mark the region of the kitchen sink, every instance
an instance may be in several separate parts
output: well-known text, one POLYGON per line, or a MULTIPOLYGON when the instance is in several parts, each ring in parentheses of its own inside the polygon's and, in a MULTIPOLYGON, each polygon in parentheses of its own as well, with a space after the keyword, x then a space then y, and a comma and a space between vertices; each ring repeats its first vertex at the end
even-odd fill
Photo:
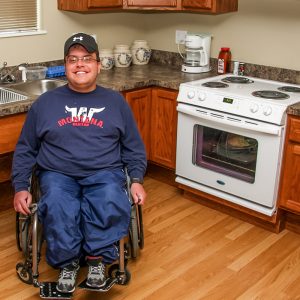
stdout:
POLYGON ((0 105, 3 104, 25 100, 28 98, 27 96, 17 92, 13 91, 9 89, 0 87, 0 105))
POLYGON ((39 79, 41 80, 36 80, 32 81, 17 83, 10 86, 12 88, 18 91, 28 93, 26 94, 34 95, 38 96, 48 91, 66 84, 66 81, 55 79, 39 79))

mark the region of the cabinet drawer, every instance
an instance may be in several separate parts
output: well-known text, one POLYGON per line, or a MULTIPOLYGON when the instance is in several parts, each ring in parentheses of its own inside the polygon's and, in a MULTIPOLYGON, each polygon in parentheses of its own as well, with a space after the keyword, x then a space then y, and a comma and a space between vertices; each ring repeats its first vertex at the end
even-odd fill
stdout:
POLYGON ((137 7, 176 7, 177 5, 177 1, 175 0, 127 0, 127 3, 128 7, 132 7, 130 6, 137 7))
POLYGON ((15 115, 3 117, 0 118, 0 154, 3 154, 8 153, 14 151, 15 147, 16 144, 18 139, 24 122, 26 117, 26 116, 25 112, 24 113, 15 115))
POLYGON ((122 7, 123 3, 122 0, 88 0, 88 8, 101 8, 118 7, 122 7))
POLYGON ((212 9, 212 0, 182 0, 182 6, 185 8, 191 8, 208 9, 212 9))
POLYGON ((289 127, 290 127, 289 132, 289 140, 295 141, 300 143, 300 118, 298 118, 290 117, 289 122, 290 122, 289 127))

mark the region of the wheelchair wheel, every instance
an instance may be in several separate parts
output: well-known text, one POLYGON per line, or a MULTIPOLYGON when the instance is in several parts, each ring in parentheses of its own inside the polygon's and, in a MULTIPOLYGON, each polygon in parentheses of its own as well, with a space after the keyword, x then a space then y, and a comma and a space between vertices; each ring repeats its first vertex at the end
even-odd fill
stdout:
POLYGON ((33 284, 33 280, 32 271, 31 267, 26 265, 27 264, 22 263, 18 263, 16 266, 16 268, 17 274, 20 280, 25 283, 30 285, 33 284))
POLYGON ((131 213, 130 227, 129 232, 129 236, 131 249, 130 250, 132 259, 133 258, 137 258, 137 257, 139 254, 139 235, 138 228, 137 211, 136 206, 135 204, 132 208, 131 213))
POLYGON ((111 265, 108 271, 108 274, 110 278, 115 278, 117 279, 117 283, 121 285, 125 285, 129 283, 131 278, 131 274, 125 266, 125 268, 124 272, 120 272, 119 269, 119 265, 117 264, 113 264, 115 265, 111 265))
POLYGON ((139 245, 140 249, 143 249, 144 247, 144 233, 143 222, 142 211, 142 207, 140 206, 138 206, 138 210, 139 226, 139 245))
POLYGON ((31 216, 25 216, 17 212, 16 217, 16 234, 17 246, 19 250, 23 252, 24 257, 28 257, 28 251, 30 246, 31 234, 31 216))
POLYGON ((139 254, 139 250, 144 248, 144 235, 143 228, 142 211, 142 207, 139 205, 134 205, 132 208, 131 213, 131 217, 129 233, 130 247, 131 247, 130 252, 132 258, 137 258, 139 254))

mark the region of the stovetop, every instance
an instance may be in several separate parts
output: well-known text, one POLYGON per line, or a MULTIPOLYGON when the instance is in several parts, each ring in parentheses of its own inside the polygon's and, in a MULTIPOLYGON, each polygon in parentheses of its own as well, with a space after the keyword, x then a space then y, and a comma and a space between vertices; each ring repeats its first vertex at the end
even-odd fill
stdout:
POLYGON ((262 79, 253 77, 243 76, 235 76, 231 74, 226 74, 181 84, 179 89, 178 102, 194 105, 237 115, 279 125, 284 124, 286 108, 290 105, 300 102, 300 85, 289 84, 281 82, 262 79))

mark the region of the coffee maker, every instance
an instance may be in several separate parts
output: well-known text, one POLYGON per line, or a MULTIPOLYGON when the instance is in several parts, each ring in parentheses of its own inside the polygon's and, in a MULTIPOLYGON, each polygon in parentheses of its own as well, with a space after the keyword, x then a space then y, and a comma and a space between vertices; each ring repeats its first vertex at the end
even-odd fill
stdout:
POLYGON ((210 71, 210 53, 211 39, 211 35, 207 34, 199 34, 187 33, 185 40, 185 53, 183 54, 179 51, 180 54, 184 60, 182 67, 182 71, 188 73, 199 73, 206 72, 210 71))

